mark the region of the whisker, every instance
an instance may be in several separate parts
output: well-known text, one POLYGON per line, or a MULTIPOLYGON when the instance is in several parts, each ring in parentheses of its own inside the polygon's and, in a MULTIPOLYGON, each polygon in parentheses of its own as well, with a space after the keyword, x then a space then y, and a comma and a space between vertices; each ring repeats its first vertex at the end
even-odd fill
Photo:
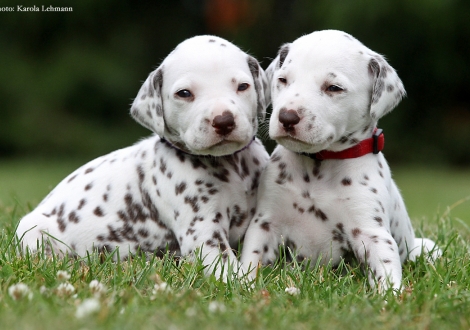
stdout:
POLYGON ((269 134, 269 120, 265 120, 259 123, 257 136, 263 141, 266 141, 270 139, 269 134))

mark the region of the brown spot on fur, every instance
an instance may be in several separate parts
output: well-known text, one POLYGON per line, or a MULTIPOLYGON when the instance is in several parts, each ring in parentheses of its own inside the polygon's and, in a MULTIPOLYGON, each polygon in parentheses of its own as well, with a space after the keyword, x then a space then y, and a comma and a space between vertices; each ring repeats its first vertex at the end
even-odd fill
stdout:
POLYGON ((69 217, 68 217, 70 222, 78 223, 80 220, 80 219, 76 213, 75 212, 71 212, 70 214, 69 212, 69 217))
POLYGON ((81 199, 79 202, 78 208, 77 208, 78 210, 82 209, 82 207, 86 204, 86 200, 85 199, 81 199))
POLYGON ((305 173, 303 177, 304 181, 308 183, 309 181, 310 183, 310 178, 308 174, 309 173, 305 173))
POLYGON ((323 221, 329 220, 328 219, 328 218, 326 214, 322 211, 320 209, 316 209, 315 212, 315 216, 323 221))
POLYGON ((352 182, 351 178, 347 177, 346 177, 344 178, 343 178, 342 182, 341 180, 342 185, 347 186, 349 186, 353 183, 352 182))
POLYGON ((71 182, 73 180, 77 177, 77 174, 76 174, 72 176, 71 176, 67 182, 71 182))
POLYGON ((185 196, 184 201, 185 203, 190 205, 192 208, 193 212, 197 213, 199 210, 199 206, 197 202, 198 201, 198 197, 196 196, 191 197, 187 196, 185 196))
POLYGON ((376 220, 382 227, 383 221, 383 219, 381 217, 375 216, 377 217, 374 217, 375 222, 376 220))
POLYGON ((356 238, 361 234, 361 230, 359 228, 355 228, 352 230, 352 234, 354 238, 356 238))
POLYGON ((181 184, 175 186, 175 195, 176 195, 180 194, 184 192, 186 188, 186 184, 184 181, 180 183, 181 184))
POLYGON ((99 206, 95 208, 93 212, 96 216, 101 217, 105 216, 104 215, 104 213, 102 209, 99 206))
POLYGON ((270 230, 270 223, 268 222, 263 222, 260 226, 263 230, 268 231, 270 230))

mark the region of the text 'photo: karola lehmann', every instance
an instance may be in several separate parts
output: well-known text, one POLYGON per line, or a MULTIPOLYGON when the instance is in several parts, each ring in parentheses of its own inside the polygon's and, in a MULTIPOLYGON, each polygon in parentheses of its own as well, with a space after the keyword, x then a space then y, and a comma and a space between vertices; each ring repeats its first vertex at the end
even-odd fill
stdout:
POLYGON ((44 5, 36 6, 38 5, 28 6, 21 5, 18 5, 14 6, 0 7, 0 12, 73 12, 73 7, 56 7, 51 5, 47 6, 48 5, 44 5))

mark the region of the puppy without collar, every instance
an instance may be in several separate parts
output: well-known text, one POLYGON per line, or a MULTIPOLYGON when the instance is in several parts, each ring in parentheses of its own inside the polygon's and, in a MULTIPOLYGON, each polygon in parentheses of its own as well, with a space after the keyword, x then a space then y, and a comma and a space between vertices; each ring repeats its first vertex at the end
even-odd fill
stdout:
POLYGON ((264 118, 266 104, 264 92, 265 76, 257 61, 230 42, 214 36, 198 36, 182 42, 165 59, 159 67, 148 76, 132 105, 131 114, 141 124, 157 134, 132 146, 93 160, 68 176, 42 201, 38 207, 20 221, 16 234, 24 247, 34 251, 44 241, 46 250, 61 254, 69 253, 81 256, 94 249, 111 251, 119 247, 119 256, 124 259, 138 251, 153 253, 169 251, 182 256, 193 255, 198 248, 209 273, 215 270, 217 276, 230 265, 238 269, 237 260, 230 247, 235 248, 242 237, 255 210, 257 187, 260 173, 269 158, 262 144, 255 137, 259 118, 264 118), (221 255, 221 264, 215 265, 221 255))

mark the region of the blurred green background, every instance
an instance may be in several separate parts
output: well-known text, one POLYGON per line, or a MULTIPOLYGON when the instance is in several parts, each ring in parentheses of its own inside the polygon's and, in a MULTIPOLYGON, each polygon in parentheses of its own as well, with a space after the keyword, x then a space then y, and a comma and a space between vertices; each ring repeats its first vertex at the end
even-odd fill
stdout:
MULTIPOLYGON (((130 144, 150 132, 138 126, 128 115, 129 106, 144 79, 178 43, 189 37, 200 34, 215 34, 230 40, 259 59, 265 69, 281 44, 292 41, 304 34, 323 29, 339 29, 350 33, 372 49, 385 55, 403 80, 408 96, 392 114, 382 119, 381 124, 387 135, 386 155, 391 162, 411 162, 442 163, 461 166, 470 164, 470 94, 469 90, 470 28, 469 19, 470 1, 466 0, 339 0, 180 0, 134 1, 129 0, 71 1, 49 1, 46 6, 72 6, 73 12, 0 12, 0 157, 25 156, 80 156, 93 157, 130 144)), ((41 5, 37 0, 14 1, 0 0, 0 7, 41 5)))
MULTIPOLYGON (((7 177, 12 164, 22 164, 18 159, 40 159, 75 160, 74 165, 133 143, 150 132, 133 121, 128 114, 131 102, 147 76, 178 43, 191 36, 202 34, 214 34, 230 40, 260 60, 265 69, 280 46, 314 30, 337 29, 348 32, 372 49, 385 55, 403 81, 408 95, 394 111, 379 122, 386 133, 386 156, 392 167, 413 164, 428 167, 444 167, 446 173, 457 173, 458 189, 443 188, 441 196, 445 199, 449 191, 460 192, 456 199, 470 195, 470 117, 469 79, 470 75, 470 0, 338 0, 169 0, 147 1, 115 0, 50 1, 45 5, 72 7, 72 12, 19 12, 17 5, 42 7, 38 0, 0 0, 0 7, 15 7, 13 12, 0 11, 0 162, 3 178, 7 177)), ((410 171, 399 177, 398 184, 416 188, 426 180, 439 184, 435 179, 441 172, 410 171), (420 182, 413 173, 425 173, 420 182)), ((8 181, 2 181, 0 188, 5 194, 8 181)), ((439 205, 433 204, 426 207, 434 211, 439 205)), ((268 142, 268 150, 274 145, 268 142)), ((56 176, 62 172, 53 170, 56 176)))

